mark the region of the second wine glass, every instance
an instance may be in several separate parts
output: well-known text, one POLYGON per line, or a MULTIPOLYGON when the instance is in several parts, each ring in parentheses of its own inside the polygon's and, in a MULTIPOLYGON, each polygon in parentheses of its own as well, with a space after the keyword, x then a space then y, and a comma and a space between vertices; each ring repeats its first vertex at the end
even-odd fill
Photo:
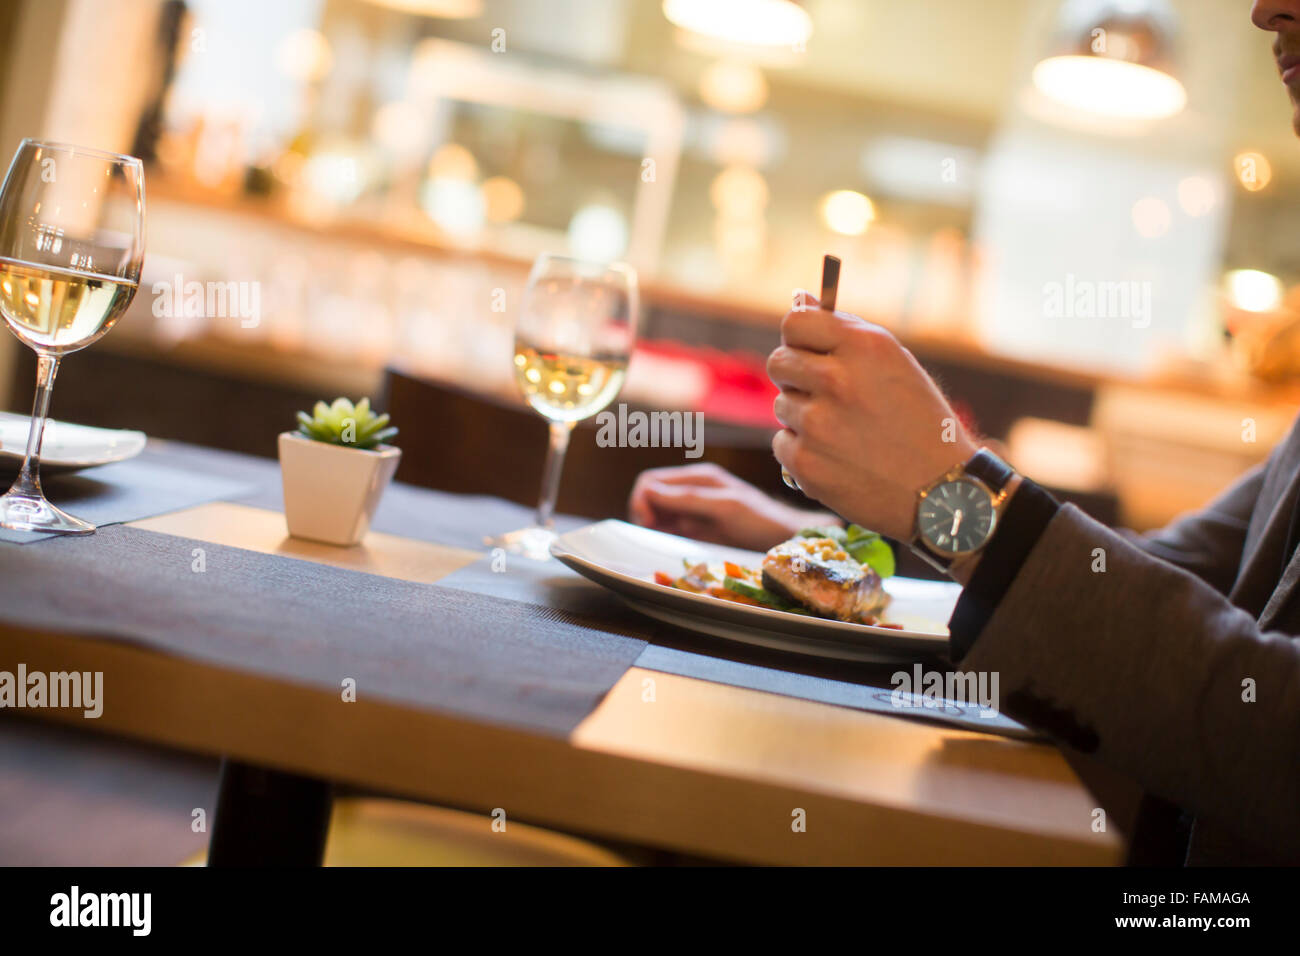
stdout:
POLYGON ((516 324, 514 352, 514 376, 526 401, 549 423, 550 437, 535 525, 494 538, 490 543, 537 560, 549 559, 549 546, 554 539, 553 518, 563 464, 572 431, 577 422, 597 414, 613 401, 623 385, 637 332, 638 298, 636 271, 623 263, 600 264, 545 253, 534 262, 516 324))

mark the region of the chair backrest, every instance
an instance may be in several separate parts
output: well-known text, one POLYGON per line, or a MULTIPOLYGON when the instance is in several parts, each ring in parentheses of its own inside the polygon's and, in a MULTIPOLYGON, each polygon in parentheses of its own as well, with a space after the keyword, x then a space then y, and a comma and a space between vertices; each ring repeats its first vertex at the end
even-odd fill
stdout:
MULTIPOLYGON (((536 505, 548 440, 545 422, 526 405, 481 395, 390 368, 385 375, 384 406, 401 430, 399 441, 404 455, 397 478, 405 482, 451 492, 494 495, 529 506, 536 505)), ((597 519, 626 517, 626 501, 636 476, 644 469, 691 463, 682 447, 599 447, 596 441, 597 425, 590 420, 579 424, 571 439, 559 494, 557 511, 597 519)), ((705 420, 702 458, 693 460, 715 462, 770 493, 787 495, 770 448, 771 434, 766 430, 715 423, 705 420)))

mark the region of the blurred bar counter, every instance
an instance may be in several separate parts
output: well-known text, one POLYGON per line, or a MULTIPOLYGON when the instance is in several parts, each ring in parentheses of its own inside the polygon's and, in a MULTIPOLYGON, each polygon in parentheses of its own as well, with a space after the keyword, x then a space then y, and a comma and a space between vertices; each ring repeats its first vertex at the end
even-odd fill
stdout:
MULTIPOLYGON (((530 266, 522 250, 450 248, 426 225, 288 212, 267 201, 201 194, 154 180, 149 186, 150 249, 140 295, 116 329, 94 349, 70 357, 79 370, 62 382, 55 417, 258 454, 274 455, 275 435, 292 424, 294 411, 333 395, 381 395, 386 367, 505 402, 518 402, 511 377, 512 321, 530 266)), ((1174 370, 1143 380, 1060 367, 990 353, 960 324, 944 329, 894 329, 945 387, 960 414, 997 442, 1019 466, 1055 489, 1092 499, 1098 517, 1140 528, 1155 526, 1204 501, 1234 476, 1264 457, 1289 426, 1300 395, 1296 384, 1269 385, 1226 366, 1210 376, 1202 369, 1174 370)), ((778 340, 778 323, 787 303, 743 303, 651 284, 642 288, 643 339, 622 398, 632 406, 705 412, 711 422, 751 429, 759 442, 774 425, 763 359, 778 340)), ((30 354, 23 349, 9 387, 8 407, 25 411, 33 373, 30 354)))

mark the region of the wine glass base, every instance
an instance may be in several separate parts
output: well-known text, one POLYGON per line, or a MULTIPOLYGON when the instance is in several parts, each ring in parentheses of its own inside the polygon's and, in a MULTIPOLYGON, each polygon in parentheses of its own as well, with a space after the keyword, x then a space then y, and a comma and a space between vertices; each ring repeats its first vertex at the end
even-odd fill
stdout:
POLYGON ((11 491, 0 498, 0 528, 21 531, 62 534, 89 534, 97 530, 94 525, 67 514, 41 496, 11 491))
POLYGON ((501 548, 509 553, 518 554, 533 560, 544 561, 551 559, 550 545, 557 537, 556 533, 548 528, 534 526, 495 536, 484 537, 484 543, 490 547, 501 548))

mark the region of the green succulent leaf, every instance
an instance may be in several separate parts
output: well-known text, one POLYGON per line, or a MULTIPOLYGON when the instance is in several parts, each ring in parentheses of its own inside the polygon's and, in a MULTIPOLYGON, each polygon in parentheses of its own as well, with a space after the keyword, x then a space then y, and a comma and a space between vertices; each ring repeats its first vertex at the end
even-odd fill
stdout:
POLYGON ((397 434, 397 428, 389 426, 390 418, 388 414, 374 414, 367 396, 354 403, 345 397, 338 397, 331 403, 316 401, 311 413, 297 412, 298 432, 305 437, 319 441, 362 449, 371 449, 397 434))

